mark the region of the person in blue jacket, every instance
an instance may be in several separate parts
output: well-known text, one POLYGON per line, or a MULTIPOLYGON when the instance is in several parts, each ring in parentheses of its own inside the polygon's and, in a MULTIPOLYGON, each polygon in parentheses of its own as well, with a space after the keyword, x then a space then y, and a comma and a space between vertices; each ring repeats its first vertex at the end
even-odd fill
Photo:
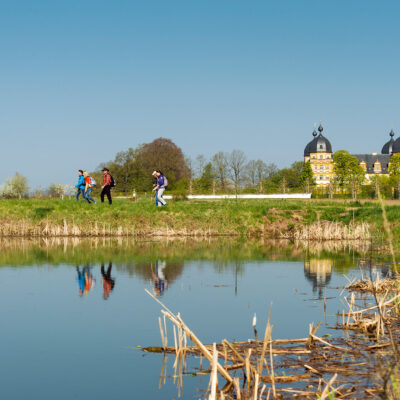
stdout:
POLYGON ((78 170, 78 184, 74 186, 77 188, 76 199, 77 202, 79 199, 79 195, 82 194, 82 197, 85 198, 84 193, 85 185, 83 173, 83 170, 78 170))

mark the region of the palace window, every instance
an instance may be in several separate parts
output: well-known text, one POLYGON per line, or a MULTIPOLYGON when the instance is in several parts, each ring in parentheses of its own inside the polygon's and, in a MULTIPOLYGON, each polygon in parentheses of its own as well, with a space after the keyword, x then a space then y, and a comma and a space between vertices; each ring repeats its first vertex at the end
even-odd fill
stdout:
POLYGON ((323 176, 321 174, 320 179, 321 180, 323 180, 323 176))
POLYGON ((323 159, 323 155, 320 155, 320 159, 323 159))
POLYGON ((323 165, 320 165, 320 170, 323 170, 323 165))

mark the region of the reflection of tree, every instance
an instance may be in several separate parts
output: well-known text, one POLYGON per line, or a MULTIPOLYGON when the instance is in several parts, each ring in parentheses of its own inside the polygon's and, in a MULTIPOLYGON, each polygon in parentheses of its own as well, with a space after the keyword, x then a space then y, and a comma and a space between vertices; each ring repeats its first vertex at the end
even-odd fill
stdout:
MULTIPOLYGON (((152 262, 120 265, 118 267, 119 270, 124 270, 128 272, 133 275, 139 276, 145 280, 152 280, 153 276, 156 266, 156 261, 152 262)), ((173 282, 182 274, 184 267, 184 263, 182 260, 181 262, 165 261, 166 264, 164 270, 164 274, 168 277, 169 283, 173 282)))
POLYGON ((313 288, 313 294, 318 290, 318 297, 320 300, 323 296, 323 288, 328 285, 331 279, 332 272, 333 266, 333 260, 329 259, 312 259, 304 261, 304 274, 307 280, 311 281, 313 288))

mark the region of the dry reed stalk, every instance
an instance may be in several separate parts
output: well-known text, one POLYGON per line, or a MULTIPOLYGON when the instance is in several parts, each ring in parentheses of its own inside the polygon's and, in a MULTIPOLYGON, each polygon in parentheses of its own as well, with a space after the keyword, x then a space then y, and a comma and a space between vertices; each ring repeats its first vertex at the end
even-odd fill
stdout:
POLYGON ((259 383, 259 376, 256 372, 255 378, 254 389, 254 393, 253 400, 257 400, 258 389, 259 383))
MULTIPOLYGON (((184 330, 189 338, 194 344, 198 346, 198 347, 206 358, 207 358, 210 363, 212 362, 212 356, 208 350, 204 345, 197 337, 187 326, 180 317, 171 312, 165 305, 150 292, 146 289, 144 291, 160 304, 163 308, 162 313, 165 315, 179 328, 179 327, 184 330)), ((217 362, 217 367, 218 371, 228 382, 232 383, 233 379, 223 367, 217 362)))
POLYGON ((381 207, 384 226, 384 228, 388 236, 389 248, 391 253, 393 265, 396 274, 398 273, 397 268, 394 250, 393 245, 393 238, 389 222, 387 218, 385 205, 380 193, 379 186, 377 191, 379 202, 379 203, 381 207))
POLYGON ((265 330, 264 339, 261 356, 257 370, 258 375, 261 377, 264 364, 264 362, 266 351, 268 339, 269 338, 271 337, 271 331, 272 329, 270 325, 270 321, 272 309, 272 305, 273 303, 271 301, 269 311, 268 318, 265 330))
POLYGON ((210 377, 211 391, 209 398, 209 400, 216 400, 216 394, 218 382, 217 371, 218 357, 218 353, 216 348, 216 344, 214 341, 213 345, 212 366, 212 372, 210 377))
POLYGON ((321 395, 320 400, 324 400, 326 399, 328 395, 328 391, 331 386, 336 379, 337 377, 337 373, 335 373, 329 381, 321 395))
MULTIPOLYGON (((233 353, 241 363, 245 364, 246 362, 246 361, 237 351, 232 344, 225 339, 224 338, 223 343, 224 343, 230 348, 233 353)), ((250 368, 253 374, 254 374, 257 372, 251 364, 250 363, 250 368)))
POLYGON ((237 377, 233 379, 233 384, 236 392, 236 396, 237 400, 241 400, 241 390, 240 386, 239 377, 238 379, 237 377))
POLYGON ((162 344, 164 351, 167 347, 165 341, 164 332, 163 330, 161 317, 159 317, 159 325, 161 337, 162 344))
POLYGON ((250 349, 249 348, 247 356, 245 360, 245 365, 247 381, 247 386, 249 390, 250 388, 252 378, 250 368, 250 359, 252 350, 250 349))
MULTIPOLYGON (((270 343, 270 363, 271 375, 270 373, 272 386, 273 393, 274 399, 276 396, 275 380, 274 369, 273 361, 272 348, 272 343, 270 343)), ((270 338, 271 340, 271 337, 270 338)))

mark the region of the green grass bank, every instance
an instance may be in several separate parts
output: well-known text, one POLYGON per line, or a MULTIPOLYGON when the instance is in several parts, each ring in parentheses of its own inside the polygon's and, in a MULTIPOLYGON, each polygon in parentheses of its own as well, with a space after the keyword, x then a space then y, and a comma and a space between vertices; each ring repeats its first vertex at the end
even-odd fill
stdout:
MULTIPOLYGON (((170 201, 167 207, 157 209, 149 198, 134 202, 126 199, 116 199, 111 207, 107 203, 89 205, 81 201, 77 203, 73 200, 47 200, 24 199, 20 200, 0 200, 0 236, 172 236, 238 236, 301 239, 366 239, 372 238, 377 241, 385 241, 381 206, 376 202, 327 201, 315 200, 244 200, 190 201, 170 201), (368 227, 364 237, 356 237, 349 230, 347 238, 344 229, 364 225, 368 227)), ((400 238, 400 203, 386 205, 386 211, 396 248, 400 238)))

